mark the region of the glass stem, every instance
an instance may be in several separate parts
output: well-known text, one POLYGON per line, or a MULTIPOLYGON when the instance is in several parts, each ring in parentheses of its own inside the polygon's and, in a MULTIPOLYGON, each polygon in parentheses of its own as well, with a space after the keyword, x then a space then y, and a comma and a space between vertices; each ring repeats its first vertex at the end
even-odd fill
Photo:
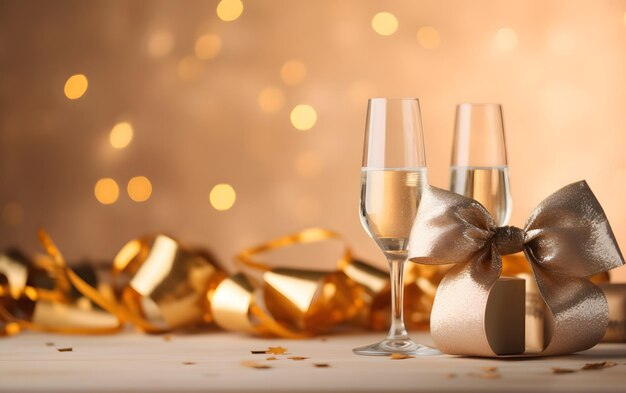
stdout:
POLYGON ((391 325, 386 339, 404 339, 408 338, 408 334, 405 328, 403 317, 404 278, 403 274, 406 261, 406 257, 390 256, 388 258, 390 270, 391 294, 392 299, 391 306, 391 325))

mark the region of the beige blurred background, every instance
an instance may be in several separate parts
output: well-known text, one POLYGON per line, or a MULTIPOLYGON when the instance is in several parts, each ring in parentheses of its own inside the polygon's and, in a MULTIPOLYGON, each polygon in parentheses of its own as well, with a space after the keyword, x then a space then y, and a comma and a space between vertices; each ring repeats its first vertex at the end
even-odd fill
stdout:
MULTIPOLYGON (((604 206, 620 243, 626 246, 626 153, 626 1, 293 1, 157 1, 0 1, 0 207, 2 211, 0 246, 16 245, 30 252, 37 251, 36 228, 46 227, 69 259, 109 259, 131 238, 156 231, 169 233, 189 243, 210 247, 227 264, 240 249, 313 225, 341 231, 359 256, 384 266, 383 257, 361 227, 358 215, 359 178, 366 103, 370 96, 415 96, 421 99, 430 182, 447 188, 455 104, 465 101, 503 103, 513 199, 512 224, 521 225, 538 201, 570 181, 586 179, 604 206)), ((612 275, 617 281, 626 281, 626 269, 612 275)))

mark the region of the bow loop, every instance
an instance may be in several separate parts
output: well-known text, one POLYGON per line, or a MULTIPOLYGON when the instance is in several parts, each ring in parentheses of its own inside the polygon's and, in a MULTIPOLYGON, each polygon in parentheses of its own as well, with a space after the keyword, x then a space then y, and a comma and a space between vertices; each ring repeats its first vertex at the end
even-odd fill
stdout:
POLYGON ((572 277, 588 277, 622 265, 624 261, 606 216, 599 202, 585 181, 580 181, 566 186, 549 196, 536 207, 525 226, 526 256, 535 264, 539 265, 545 272, 572 277))
POLYGON ((413 261, 424 264, 446 264, 464 262, 478 254, 484 254, 491 242, 496 229, 495 222, 482 205, 474 200, 444 190, 429 186, 422 196, 420 203, 418 216, 420 219, 415 222, 411 235, 409 248, 413 261))

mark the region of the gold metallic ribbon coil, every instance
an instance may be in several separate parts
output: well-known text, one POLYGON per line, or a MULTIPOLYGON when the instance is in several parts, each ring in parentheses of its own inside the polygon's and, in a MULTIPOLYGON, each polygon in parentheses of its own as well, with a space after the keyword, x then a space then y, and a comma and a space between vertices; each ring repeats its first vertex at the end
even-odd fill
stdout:
MULTIPOLYGON (((167 235, 147 236, 129 241, 118 252, 110 269, 100 269, 87 265, 71 268, 46 232, 40 231, 39 238, 48 255, 37 257, 33 263, 27 257, 13 253, 0 254, 0 335, 16 334, 23 329, 76 334, 98 334, 119 332, 127 323, 149 334, 201 327, 214 323, 225 330, 267 336, 302 338, 325 332, 337 324, 352 323, 364 328, 387 329, 390 299, 389 278, 386 272, 354 258, 351 250, 338 233, 320 228, 310 228, 241 251, 236 257, 242 271, 230 277, 210 253, 186 247, 167 235), (283 266, 261 262, 268 252, 287 247, 301 247, 302 254, 308 251, 301 245, 339 241, 343 248, 335 259, 318 261, 315 266, 325 266, 325 271, 283 266)), ((446 269, 440 267, 414 265, 407 272, 405 313, 408 326, 422 328, 427 326, 436 288, 446 269)))
POLYGON ((422 264, 456 264, 443 279, 437 291, 431 317, 431 333, 438 348, 445 353, 462 355, 495 356, 485 333, 485 310, 490 290, 501 274, 502 266, 501 255, 523 250, 531 266, 540 292, 549 312, 544 348, 538 355, 552 355, 572 353, 590 348, 600 341, 604 334, 608 320, 607 302, 601 290, 587 278, 593 275, 623 265, 624 260, 605 214, 586 182, 580 181, 564 187, 541 202, 531 215, 523 229, 511 227, 497 227, 494 220, 483 206, 474 200, 454 193, 431 187, 423 195, 412 235, 415 241, 410 248, 410 260, 422 264))
MULTIPOLYGON (((210 301, 215 321, 219 326, 227 330, 293 338, 307 337, 323 331, 334 325, 353 319, 366 305, 363 299, 365 289, 339 270, 334 271, 302 269, 286 267, 272 267, 257 260, 258 256, 269 251, 298 244, 314 243, 334 239, 342 239, 338 233, 320 228, 310 228, 292 235, 280 237, 263 244, 243 250, 237 255, 237 259, 246 269, 261 274, 260 294, 247 276, 240 274, 225 280, 217 287, 210 301)), ((352 252, 346 245, 337 263, 338 268, 351 266, 353 262, 352 252)))

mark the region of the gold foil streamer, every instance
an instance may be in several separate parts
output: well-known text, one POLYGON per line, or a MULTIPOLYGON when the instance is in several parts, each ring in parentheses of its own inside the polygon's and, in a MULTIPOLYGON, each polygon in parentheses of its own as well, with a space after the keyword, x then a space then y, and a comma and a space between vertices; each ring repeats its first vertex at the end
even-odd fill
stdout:
POLYGON ((412 235, 418 240, 411 248, 411 261, 427 264, 455 264, 442 281, 438 289, 431 317, 431 334, 441 352, 464 355, 496 356, 485 335, 485 309, 490 289, 501 274, 502 264, 500 255, 523 251, 529 261, 540 293, 547 307, 544 347, 538 355, 551 355, 571 353, 592 347, 603 337, 608 321, 607 301, 601 290, 590 281, 588 277, 624 264, 623 258, 604 212, 586 183, 582 181, 567 186, 548 197, 535 209, 524 229, 509 227, 496 227, 495 222, 484 207, 474 200, 432 187, 423 195, 412 235))
MULTIPOLYGON (((255 280, 247 274, 239 273, 229 277, 211 255, 182 245, 168 236, 159 235, 130 240, 117 254, 106 279, 89 266, 70 269, 56 246, 45 232, 40 231, 39 238, 47 253, 32 261, 13 252, 0 255, 0 335, 17 334, 21 329, 80 334, 97 334, 118 332, 127 322, 150 334, 214 323, 226 330, 268 336, 291 338, 309 337, 344 322, 355 322, 367 328, 384 329, 388 323, 390 295, 388 273, 356 259, 339 234, 320 228, 310 228, 242 251, 237 258, 247 272, 260 277, 255 280), (318 271, 270 265, 259 261, 259 257, 271 250, 331 240, 340 241, 345 247, 335 261, 336 269, 318 271)), ((436 288, 447 267, 416 265, 407 270, 405 315, 409 326, 424 328, 427 324, 436 288)))
MULTIPOLYGON (((320 228, 310 228, 292 235, 277 238, 261 245, 244 250, 236 258, 247 268, 262 272, 262 293, 263 309, 255 300, 252 285, 243 277, 231 282, 223 283, 229 291, 245 294, 247 307, 241 307, 242 302, 235 302, 222 295, 222 288, 218 287, 211 302, 218 325, 234 330, 253 331, 262 334, 271 334, 287 337, 296 337, 309 336, 325 330, 330 326, 353 319, 365 305, 363 298, 364 289, 342 271, 319 271, 281 267, 272 267, 257 260, 257 256, 271 250, 294 245, 311 243, 334 239, 341 239, 340 234, 320 228), (230 315, 236 315, 238 323, 234 325, 218 316, 219 312, 226 312, 230 315), (255 324, 251 318, 255 318, 259 321, 255 324), (226 305, 227 300, 231 306, 226 305), (235 311, 235 306, 240 307, 235 311)), ((346 246, 337 263, 338 267, 351 267, 353 262, 351 249, 346 246)))
POLYGON ((121 291, 121 298, 128 309, 141 316, 150 324, 149 330, 167 330, 183 327, 188 327, 211 321, 210 310, 206 296, 227 276, 211 257, 196 251, 184 248, 176 240, 164 235, 158 235, 130 241, 120 251, 114 259, 113 268, 114 283, 118 286, 120 281, 126 282, 121 291))

